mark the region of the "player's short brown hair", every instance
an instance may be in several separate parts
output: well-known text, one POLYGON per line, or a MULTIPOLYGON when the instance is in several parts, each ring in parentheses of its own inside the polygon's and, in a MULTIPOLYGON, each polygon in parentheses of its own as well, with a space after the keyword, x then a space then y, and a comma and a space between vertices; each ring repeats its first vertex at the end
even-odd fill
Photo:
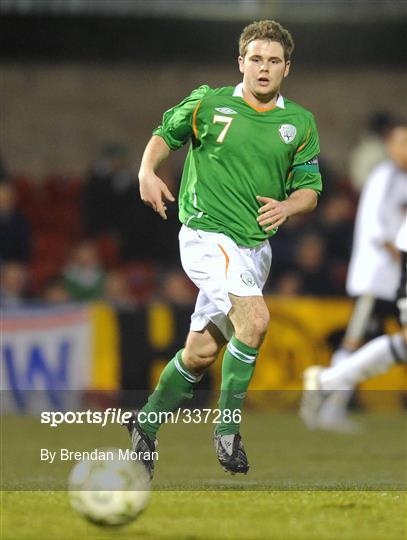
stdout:
POLYGON ((290 60, 294 47, 294 42, 290 33, 279 23, 273 20, 262 20, 260 21, 256 21, 245 27, 243 30, 239 40, 239 54, 243 57, 245 56, 249 43, 254 40, 268 40, 277 42, 281 44, 283 48, 285 61, 290 60))

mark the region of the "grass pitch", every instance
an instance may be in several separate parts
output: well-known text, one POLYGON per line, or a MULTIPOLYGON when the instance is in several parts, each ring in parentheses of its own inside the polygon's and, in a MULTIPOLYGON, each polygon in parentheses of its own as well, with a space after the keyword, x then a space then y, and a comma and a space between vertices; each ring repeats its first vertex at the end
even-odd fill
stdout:
POLYGON ((3 515, 1 535, 2 540, 62 540, 95 539, 200 540, 250 540, 254 539, 293 540, 400 540, 406 539, 406 492, 319 492, 290 491, 268 492, 247 492, 240 491, 218 492, 174 492, 162 491, 154 493, 149 507, 135 522, 118 529, 100 528, 87 522, 70 509, 66 492, 8 492, 3 495, 3 515))
POLYGON ((402 414, 368 415, 361 417, 363 431, 358 436, 341 436, 307 432, 294 413, 252 413, 244 416, 242 431, 252 467, 247 477, 232 477, 223 472, 217 464, 211 441, 212 425, 166 425, 160 433, 159 456, 154 483, 154 491, 150 505, 135 522, 120 528, 102 528, 87 522, 70 508, 66 488, 66 478, 74 463, 39 464, 39 447, 67 447, 75 450, 106 446, 128 447, 129 440, 123 429, 117 426, 95 431, 83 426, 70 426, 54 429, 38 425, 38 419, 13 417, 2 423, 2 485, 7 490, 2 492, 1 540, 141 539, 156 540, 250 540, 255 539, 288 540, 401 540, 407 539, 406 418, 402 414))

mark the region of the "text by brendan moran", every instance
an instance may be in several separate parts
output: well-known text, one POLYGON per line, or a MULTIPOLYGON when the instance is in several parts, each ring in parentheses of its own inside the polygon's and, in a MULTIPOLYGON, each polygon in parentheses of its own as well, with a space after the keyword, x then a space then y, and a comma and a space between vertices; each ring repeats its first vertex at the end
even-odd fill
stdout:
POLYGON ((95 449, 91 451, 73 451, 66 448, 62 448, 57 451, 52 451, 48 449, 42 448, 40 450, 40 460, 52 464, 57 460, 62 461, 80 461, 84 460, 93 461, 129 461, 158 460, 158 451, 148 452, 138 452, 128 449, 115 451, 95 449))

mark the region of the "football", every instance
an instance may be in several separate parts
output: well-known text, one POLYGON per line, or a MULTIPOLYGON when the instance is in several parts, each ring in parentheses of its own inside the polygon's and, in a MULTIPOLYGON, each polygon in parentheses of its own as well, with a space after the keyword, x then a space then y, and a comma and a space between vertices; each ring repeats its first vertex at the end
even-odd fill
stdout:
POLYGON ((138 461, 126 459, 126 453, 119 449, 98 449, 90 452, 91 458, 82 460, 77 463, 71 472, 68 483, 69 487, 69 497, 72 508, 94 523, 101 525, 123 525, 135 519, 147 507, 151 494, 151 484, 149 476, 143 464, 138 461))

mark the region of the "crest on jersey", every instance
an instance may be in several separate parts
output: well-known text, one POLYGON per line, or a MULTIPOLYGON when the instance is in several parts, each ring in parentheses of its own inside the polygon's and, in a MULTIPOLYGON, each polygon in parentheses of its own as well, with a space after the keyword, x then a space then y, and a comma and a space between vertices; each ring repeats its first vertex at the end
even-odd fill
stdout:
POLYGON ((246 271, 247 272, 243 272, 240 276, 244 284, 250 287, 252 287, 255 285, 255 281, 253 277, 250 272, 246 271))
POLYGON ((224 114, 237 114, 237 112, 230 108, 224 107, 218 107, 220 108, 215 108, 215 110, 224 114))
POLYGON ((284 143, 289 144, 295 139, 297 132, 297 130, 295 126, 290 124, 282 124, 279 128, 279 133, 281 138, 284 143))

